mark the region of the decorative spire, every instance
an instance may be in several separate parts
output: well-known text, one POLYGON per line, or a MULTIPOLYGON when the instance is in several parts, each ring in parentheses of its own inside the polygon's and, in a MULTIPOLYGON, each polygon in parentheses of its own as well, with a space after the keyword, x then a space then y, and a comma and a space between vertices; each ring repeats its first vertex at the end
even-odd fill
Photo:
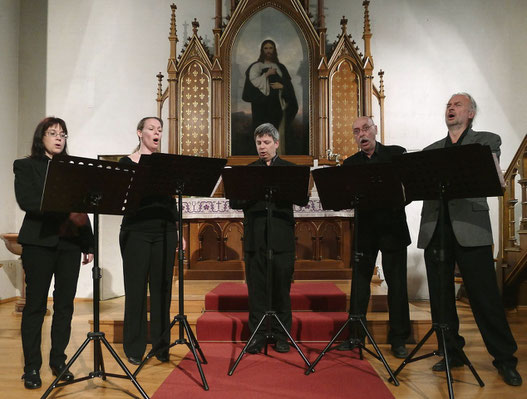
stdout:
POLYGON ((343 16, 341 20, 340 19, 340 23, 342 31, 342 35, 346 35, 348 19, 343 16))
POLYGON ((362 2, 365 9, 364 14, 364 30, 363 37, 365 48, 365 56, 367 57, 371 57, 370 44, 370 40, 372 36, 370 23, 369 16, 369 12, 368 8, 370 1, 366 0, 362 2))
POLYGON ((384 82, 383 80, 384 72, 382 69, 378 72, 379 80, 380 78, 379 85, 379 94, 382 96, 384 96, 384 82))
POLYGON ((162 96, 162 80, 164 76, 163 75, 160 71, 156 76, 158 79, 157 99, 159 101, 161 100, 162 96))
POLYGON ((193 34, 196 35, 197 35, 198 29, 200 25, 199 24, 199 23, 195 17, 194 20, 192 22, 192 26, 193 34))
POLYGON ((170 59, 171 59, 175 60, 177 51, 176 50, 177 43, 178 41, 176 27, 176 17, 175 13, 177 8, 175 4, 171 4, 171 13, 170 32, 169 36, 170 48, 170 59))

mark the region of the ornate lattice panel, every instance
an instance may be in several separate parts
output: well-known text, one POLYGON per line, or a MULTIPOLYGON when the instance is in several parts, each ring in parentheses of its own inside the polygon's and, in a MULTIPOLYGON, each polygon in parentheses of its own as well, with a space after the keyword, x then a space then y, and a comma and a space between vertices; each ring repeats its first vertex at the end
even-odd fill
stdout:
POLYGON ((198 62, 193 62, 181 78, 180 139, 180 146, 179 153, 184 155, 203 156, 210 156, 211 152, 210 123, 210 76, 206 73, 198 62))
POLYGON ((353 71, 352 66, 348 61, 344 61, 339 64, 337 70, 331 75, 331 96, 330 111, 332 147, 333 152, 340 154, 342 160, 358 151, 358 147, 352 133, 352 125, 354 121, 358 116, 359 104, 359 79, 357 74, 353 71))

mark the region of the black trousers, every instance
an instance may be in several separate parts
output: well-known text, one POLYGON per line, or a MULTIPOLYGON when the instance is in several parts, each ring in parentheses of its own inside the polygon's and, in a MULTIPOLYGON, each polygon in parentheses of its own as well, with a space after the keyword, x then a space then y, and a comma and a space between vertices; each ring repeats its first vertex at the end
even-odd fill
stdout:
POLYGON ((74 309, 74 300, 80 268, 81 254, 80 248, 71 244, 65 245, 60 245, 56 247, 45 247, 29 245, 23 245, 22 262, 25 273, 26 291, 26 303, 23 310, 21 326, 21 333, 24 356, 24 373, 33 370, 40 370, 42 363, 41 346, 42 326, 47 307, 47 299, 52 277, 54 277, 53 304, 53 312, 51 330, 51 346, 49 364, 55 366, 61 366, 66 360, 65 350, 69 342, 71 331, 71 322, 74 309))
POLYGON ((149 287, 150 299, 150 336, 152 345, 158 347, 170 345, 170 335, 168 329, 170 322, 170 307, 173 271, 177 244, 177 232, 173 231, 153 233, 148 233, 137 231, 120 231, 120 244, 123 263, 125 295, 125 304, 123 342, 124 353, 129 357, 142 358, 146 349, 147 335, 147 286, 149 287))
POLYGON ((465 247, 458 244, 449 220, 445 227, 445 265, 441 264, 439 260, 440 239, 439 228, 435 231, 431 241, 425 251, 425 258, 432 316, 433 322, 443 322, 447 324, 451 333, 452 339, 446 341, 450 353, 455 353, 457 348, 462 349, 465 343, 464 338, 459 335, 459 319, 457 313, 455 299, 454 272, 455 264, 459 267, 468 296, 474 317, 488 351, 494 358, 493 364, 497 366, 501 364, 516 366, 517 358, 513 356, 517 346, 509 326, 498 289, 491 246, 465 247), (441 280, 444 285, 441 290, 441 280))
MULTIPOLYGON (((410 335, 410 325, 409 306, 407 290, 407 248, 390 251, 382 249, 382 266, 388 289, 389 322, 390 328, 387 341, 394 346, 404 345, 410 335)), ((379 250, 375 240, 369 240, 358 249, 364 254, 360 258, 356 271, 353 276, 350 303, 350 313, 366 315, 370 296, 370 286, 376 260, 379 250)), ((363 338, 365 333, 354 325, 351 332, 353 337, 363 338)))
MULTIPOLYGON (((252 334, 256 328, 259 322, 264 315, 268 308, 267 275, 267 266, 266 253, 265 249, 260 249, 256 251, 249 251, 245 253, 245 262, 246 278, 248 287, 249 303, 249 328, 252 334)), ((272 270, 272 291, 271 310, 275 311, 278 317, 290 333, 292 322, 292 317, 290 293, 291 283, 294 270, 294 252, 273 253, 272 270)), ((282 339, 286 339, 287 337, 275 319, 272 325, 272 332, 276 338, 282 339)), ((266 334, 265 325, 259 330, 259 334, 266 334)))

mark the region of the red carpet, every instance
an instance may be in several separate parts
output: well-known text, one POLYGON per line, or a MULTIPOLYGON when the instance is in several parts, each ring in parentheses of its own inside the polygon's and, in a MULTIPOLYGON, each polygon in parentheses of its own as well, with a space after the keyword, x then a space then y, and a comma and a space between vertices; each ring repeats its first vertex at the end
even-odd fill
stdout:
MULTIPOLYGON (((292 309, 295 311, 304 311, 308 310, 322 312, 327 311, 336 312, 340 311, 345 312, 347 304, 346 301, 346 294, 339 289, 334 283, 320 282, 315 283, 292 283, 290 292, 292 309)), ((205 310, 210 311, 230 312, 243 311, 248 311, 248 298, 247 285, 240 283, 226 282, 221 284, 205 295, 205 310)))
MULTIPOLYGON (((250 336, 248 325, 248 312, 206 312, 197 320, 197 338, 199 342, 237 342, 246 341, 250 336)), ((291 334, 294 339, 303 342, 324 341, 328 342, 345 322, 348 318, 348 314, 344 312, 293 312, 293 316, 291 334)), ((347 338, 347 331, 341 334, 340 340, 347 338)))
MULTIPOLYGON (((305 342, 310 341, 329 341, 347 319, 346 306, 346 294, 339 289, 334 283, 318 282, 316 283, 294 283, 291 287, 291 299, 293 314, 291 333, 294 339, 305 342)), ((246 284, 225 282, 219 285, 205 296, 205 312, 197 321, 196 331, 198 342, 238 342, 249 339, 248 320, 248 297, 246 284)), ((344 333, 341 339, 345 338, 344 333)))
MULTIPOLYGON (((306 366, 297 351, 293 347, 288 354, 278 354, 269 346, 269 355, 245 355, 232 376, 226 375, 243 348, 243 344, 200 344, 208 362, 203 368, 210 390, 205 391, 195 362, 191 352, 185 357, 153 395, 152 399, 171 399, 176 397, 198 399, 202 398, 219 399, 243 398, 272 399, 280 398, 295 399, 308 399, 335 398, 358 399, 373 398, 378 399, 394 397, 385 385, 388 376, 379 377, 367 360, 358 360, 358 353, 331 351, 325 355, 316 367, 316 371, 308 376, 304 375, 306 366)), ((309 361, 314 361, 325 345, 300 345, 309 361)))

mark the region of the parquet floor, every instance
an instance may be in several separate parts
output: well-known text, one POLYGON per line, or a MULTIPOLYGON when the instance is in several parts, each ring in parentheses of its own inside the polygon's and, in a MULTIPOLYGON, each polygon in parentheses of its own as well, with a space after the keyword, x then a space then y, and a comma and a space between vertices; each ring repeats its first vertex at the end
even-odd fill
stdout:
MULTIPOLYGON (((518 388, 505 385, 492 365, 491 359, 484 346, 467 304, 458 303, 462 332, 467 341, 466 352, 486 386, 481 389, 467 368, 453 370, 455 397, 460 399, 493 398, 500 396, 508 398, 527 398, 527 309, 509 314, 509 321, 519 347, 517 354, 520 360, 518 369, 526 381, 523 386, 518 388)), ((19 330, 20 316, 13 315, 14 302, 0 304, 0 398, 6 399, 39 398, 53 380, 48 364, 50 316, 46 317, 43 329, 43 356, 44 362, 41 372, 44 387, 36 391, 25 390, 20 378, 23 372, 23 360, 19 330)), ((369 360, 396 398, 415 398, 432 399, 448 397, 445 373, 434 373, 430 369, 437 358, 426 359, 407 365, 399 376, 400 386, 396 387, 386 382, 387 374, 382 363, 368 356, 369 360)), ((97 378, 53 390, 51 398, 99 398, 112 399, 140 397, 137 391, 129 380, 109 377, 106 381, 97 378)), ((171 349, 171 359, 169 363, 160 363, 154 358, 149 361, 138 376, 138 381, 149 395, 153 394, 157 388, 174 368, 187 351, 186 346, 178 345, 171 349)), ((92 318, 92 301, 79 300, 76 305, 68 354, 70 357, 85 340, 89 327, 88 321, 92 318)), ((77 377, 86 375, 93 368, 93 344, 89 344, 87 348, 73 366, 72 370, 77 377)), ((186 296, 197 298, 210 290, 218 282, 186 281, 186 296)), ((123 298, 101 302, 101 315, 118 312, 122 309, 123 298)), ((106 349, 102 349, 107 372, 123 373, 106 349)), ((391 367, 396 369, 401 361, 391 356, 388 345, 379 345, 391 367)), ((428 311, 428 303, 424 302, 412 303, 424 312, 428 311)), ((111 344, 123 360, 124 356, 121 344, 111 344)), ((433 350, 434 346, 432 338, 424 347, 423 353, 433 350)), ((191 319, 198 315, 185 312, 191 319)), ((199 312, 196 308, 190 312, 199 312)), ((302 375, 298 378, 309 378, 302 375)))

